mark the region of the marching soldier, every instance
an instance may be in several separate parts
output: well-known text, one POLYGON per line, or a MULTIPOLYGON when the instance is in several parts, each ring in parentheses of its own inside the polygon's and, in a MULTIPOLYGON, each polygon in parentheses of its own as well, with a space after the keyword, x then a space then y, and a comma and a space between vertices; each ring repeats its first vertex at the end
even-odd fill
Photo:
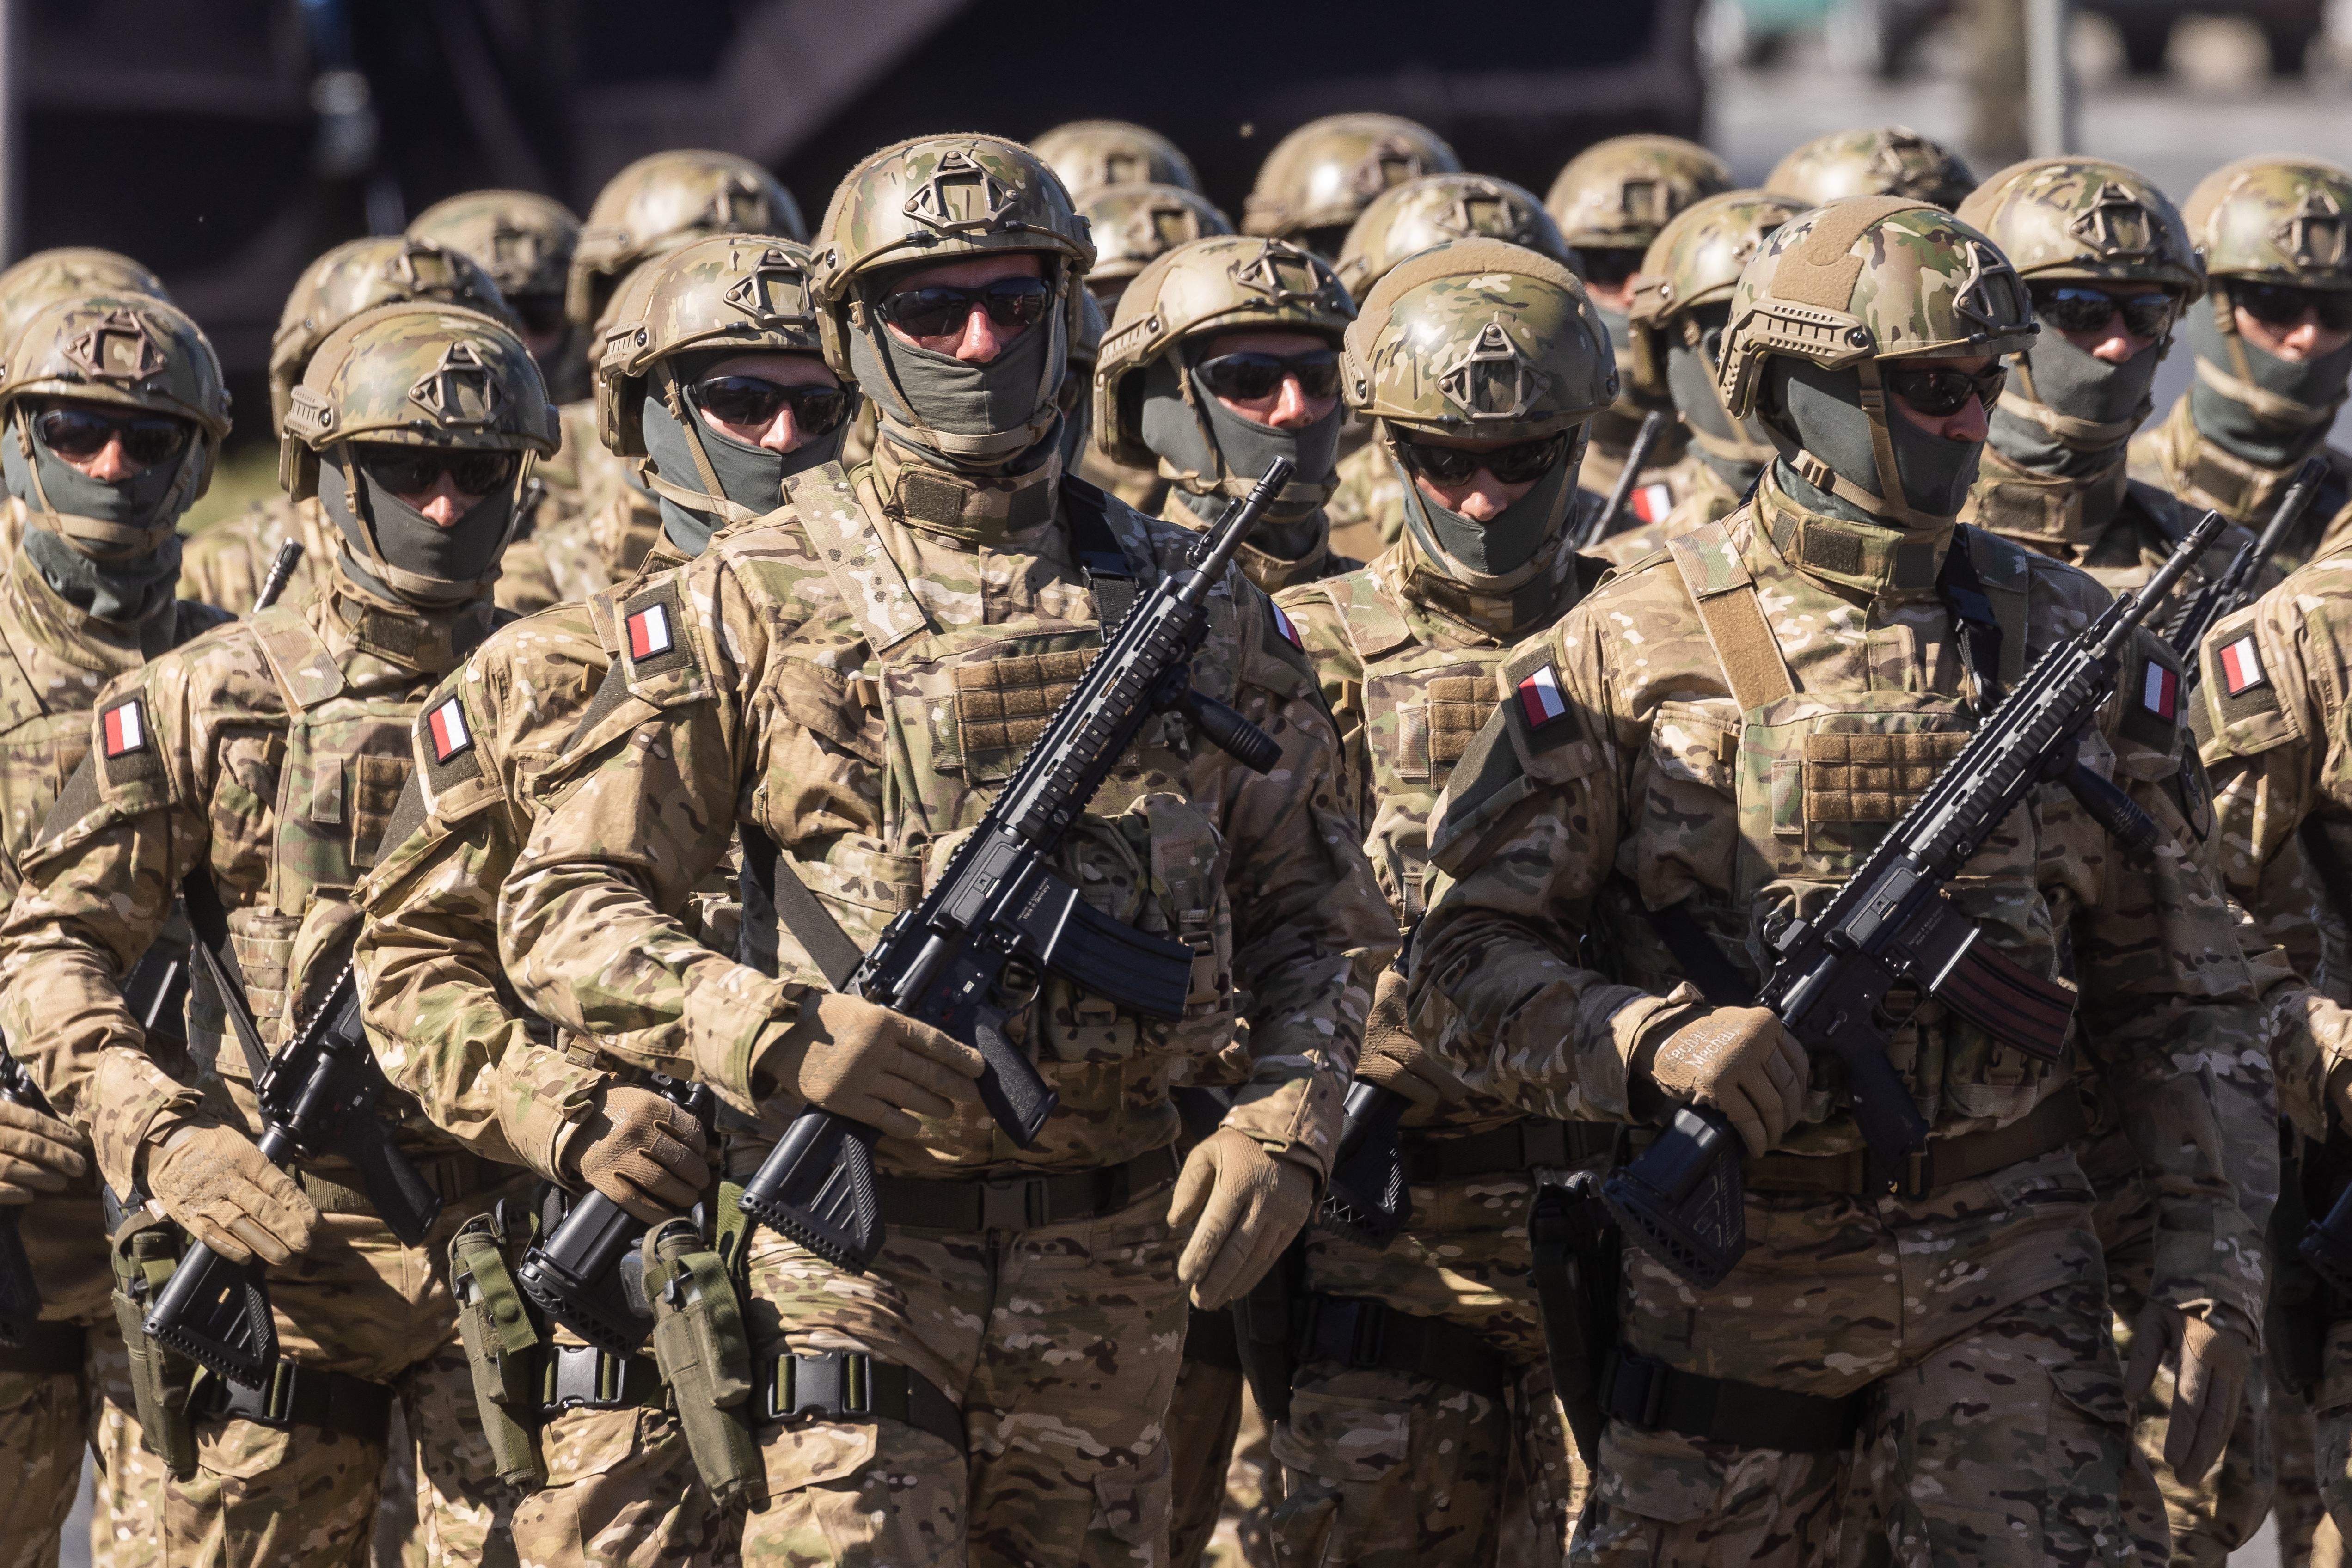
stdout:
POLYGON ((1243 233, 1288 240, 1328 261, 1336 259, 1349 228, 1367 205, 1385 190, 1429 174, 1459 172, 1462 166, 1454 150, 1430 129, 1395 115, 1360 113, 1331 115, 1307 122, 1279 140, 1262 165, 1244 205, 1243 233))

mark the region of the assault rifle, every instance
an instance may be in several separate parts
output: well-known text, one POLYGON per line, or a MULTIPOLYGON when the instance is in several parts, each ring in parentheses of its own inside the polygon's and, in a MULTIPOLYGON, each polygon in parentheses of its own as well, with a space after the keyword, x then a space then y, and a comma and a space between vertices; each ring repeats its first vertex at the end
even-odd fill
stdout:
MULTIPOLYGON (((1908 1163, 1924 1152, 1928 1130, 1885 1051, 1898 1023, 1883 1013, 1889 990, 1906 982, 2000 1039, 2048 1062, 2060 1059, 2072 1016, 2074 993, 2023 968, 1981 939, 1980 928, 1943 896, 1943 888, 2033 787, 2063 782, 2127 852, 2149 847, 2159 828, 2126 794, 2078 763, 2077 740, 2116 687, 2116 663, 2132 633, 2224 526, 2219 513, 2207 512, 2143 589, 2119 597, 2077 636, 2060 643, 2042 658, 1816 916, 1792 921, 1775 942, 1776 967, 1758 995, 1811 1056, 1831 1055, 1843 1064, 1852 1111, 1868 1144, 1867 1178, 1874 1192, 1895 1189, 1908 1163)), ((1626 1233, 1661 1261, 1705 1288, 1718 1284, 1747 1247, 1738 1184, 1741 1140, 1720 1112, 1683 1106, 1641 1156, 1609 1178, 1603 1194, 1626 1233)))
MULTIPOLYGON (((39 1317, 42 1302, 37 1281, 20 1236, 21 1205, 0 1205, 0 1347, 19 1347, 39 1317)), ((0 1100, 53 1117, 54 1110, 22 1063, 0 1045, 0 1100)))
POLYGON ((2255 579, 2287 534, 2305 512, 2330 470, 2326 458, 2317 456, 2305 460, 2259 538, 2242 548, 2226 571, 2205 585, 2166 631, 2167 640, 2186 663, 2181 683, 2184 693, 2201 678, 2200 645, 2212 626, 2244 605, 2255 579))
MULTIPOLYGON (((374 1109, 390 1088, 364 1039, 353 973, 347 965, 300 1036, 273 1059, 268 1056, 245 998, 204 933, 205 922, 192 878, 190 904, 201 938, 193 949, 221 1000, 250 1065, 265 1131, 257 1145, 271 1162, 289 1170, 297 1161, 339 1155, 357 1165, 375 1212, 405 1246, 420 1246, 438 1215, 442 1201, 394 1142, 374 1109)), ((192 1245, 141 1326, 150 1337, 248 1388, 265 1387, 278 1358, 275 1329, 259 1263, 232 1264, 201 1242, 192 1245)))
MULTIPOLYGON (((1162 1019, 1181 1016, 1194 958, 1191 947, 1135 930, 1098 911, 1048 866, 1053 854, 1142 726, 1160 711, 1183 710, 1218 747, 1261 773, 1279 762, 1280 745, 1232 708, 1191 688, 1190 662, 1208 630, 1207 597, 1223 580, 1235 550, 1293 471, 1289 458, 1276 458, 1247 497, 1231 506, 1194 547, 1189 569, 1166 575, 1105 634, 1105 646, 919 905, 892 921, 844 989, 940 1029, 980 1051, 986 1063, 978 1087, 982 1100, 1018 1147, 1031 1147, 1058 1100, 1003 1028, 1035 991, 1035 971, 1052 970, 1123 1009, 1162 1019)), ((814 1106, 797 1117, 740 1195, 741 1211, 847 1271, 863 1272, 884 1239, 872 1159, 876 1130, 814 1106)))
POLYGON ((1654 409, 1645 415, 1636 433, 1616 482, 1602 505, 1573 542, 1575 550, 1588 550, 1610 535, 1654 446, 1664 434, 1667 416, 1654 409))

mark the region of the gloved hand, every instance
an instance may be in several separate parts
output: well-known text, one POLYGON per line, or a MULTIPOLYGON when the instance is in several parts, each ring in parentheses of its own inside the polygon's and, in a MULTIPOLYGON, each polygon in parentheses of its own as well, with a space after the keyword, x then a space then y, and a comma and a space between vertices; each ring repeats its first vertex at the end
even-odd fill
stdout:
POLYGON ((1425 1108, 1460 1101, 1466 1096, 1466 1086, 1441 1058, 1423 1047, 1412 1033, 1405 1017, 1406 976, 1384 968, 1378 978, 1356 1072, 1358 1078, 1390 1089, 1425 1108))
POLYGON ((885 1135, 909 1139, 921 1134, 918 1115, 937 1118, 952 1114, 956 1102, 978 1100, 973 1084, 985 1066, 980 1053, 936 1029, 868 1001, 843 994, 823 994, 758 1062, 754 1076, 768 1075, 800 1100, 874 1127, 885 1135))
POLYGON ((1717 1007, 1675 1031, 1657 1047, 1646 1068, 1651 1083, 1670 1100, 1709 1106, 1721 1111, 1739 1131, 1751 1155, 1761 1155, 1796 1122, 1802 1111, 1809 1069, 1806 1052, 1769 1010, 1759 1007, 1717 1007))
POLYGON ((39 1194, 59 1192, 88 1171, 88 1142, 76 1128, 63 1121, 0 1099, 0 1205, 27 1205, 39 1194))
POLYGON ((1180 1279, 1191 1288, 1193 1305, 1207 1310, 1223 1306, 1254 1286, 1291 1242, 1310 1215, 1316 1198, 1316 1177, 1306 1167, 1270 1155, 1255 1139, 1236 1128, 1220 1128, 1192 1152, 1178 1180, 1169 1215, 1171 1227, 1193 1231, 1177 1264, 1180 1279))
POLYGON ((2192 1486, 2202 1480, 2220 1458, 2236 1419, 2251 1377, 2251 1346, 2237 1331, 2187 1317, 2169 1304, 2150 1301, 2135 1325, 2133 1351, 2126 1374, 2126 1396, 2137 1399, 2152 1384, 2159 1361, 2178 1352, 2178 1368, 2164 1453, 2165 1461, 2182 1482, 2192 1486))
POLYGON ((246 1263, 257 1254, 267 1264, 280 1265, 309 1247, 320 1214, 294 1180, 265 1157, 252 1140, 232 1128, 210 1123, 187 1123, 176 1129, 147 1160, 148 1190, 168 1217, 230 1262, 246 1263))
POLYGON ((611 1083, 598 1092, 594 1105, 565 1150, 565 1160, 584 1182, 637 1219, 655 1225, 689 1207, 710 1183, 707 1131, 688 1111, 653 1090, 611 1083))

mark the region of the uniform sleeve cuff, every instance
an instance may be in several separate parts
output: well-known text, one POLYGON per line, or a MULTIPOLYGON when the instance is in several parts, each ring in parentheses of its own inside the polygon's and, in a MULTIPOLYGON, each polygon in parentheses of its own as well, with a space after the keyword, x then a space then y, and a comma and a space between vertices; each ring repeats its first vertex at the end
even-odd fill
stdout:
POLYGON ((104 1052, 92 1074, 87 1103, 99 1109, 89 1129, 100 1175, 118 1194, 129 1194, 135 1187, 142 1149, 199 1109, 200 1099, 194 1090, 175 1081, 142 1052, 116 1047, 104 1052))

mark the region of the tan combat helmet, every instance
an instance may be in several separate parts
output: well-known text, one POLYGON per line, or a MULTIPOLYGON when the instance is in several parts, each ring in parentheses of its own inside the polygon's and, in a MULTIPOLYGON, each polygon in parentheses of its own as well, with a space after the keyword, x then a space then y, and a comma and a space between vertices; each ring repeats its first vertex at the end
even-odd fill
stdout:
POLYGON ((1918 513, 1906 500, 1893 445, 1882 386, 1880 362, 1900 358, 1962 358, 2024 353, 2037 332, 2022 282, 1991 239, 1932 204, 1899 197, 1864 197, 1810 210, 1780 227, 1745 268, 1736 288, 1717 373, 1719 389, 1733 417, 1759 416, 1804 479, 1869 512, 1916 526, 1935 526, 1949 520, 1918 513), (1802 450, 1762 398, 1767 362, 1780 354, 1828 369, 1858 372, 1881 498, 1835 472, 1813 454, 1802 450))
POLYGON ((495 317, 512 331, 520 328, 490 275, 462 251, 404 236, 383 236, 349 241, 326 252, 306 268, 289 297, 272 341, 268 366, 273 428, 282 428, 291 393, 320 343, 336 329, 361 312, 387 303, 426 300, 466 307, 495 317))
POLYGON ((1700 145, 1671 135, 1643 133, 1609 138, 1580 152, 1559 171, 1544 202, 1568 243, 1580 253, 1614 250, 1642 253, 1672 217, 1698 200, 1731 188, 1730 170, 1719 157, 1700 145))
POLYGON ((1496 237, 1536 251, 1574 269, 1580 261, 1553 220, 1532 193, 1512 183, 1482 174, 1443 174, 1423 176, 1384 192, 1357 218, 1341 247, 1334 270, 1353 298, 1364 299, 1388 269, 1405 257, 1454 238, 1496 237))
POLYGON ((0 272, 0 348, 11 343, 34 314, 52 301, 107 294, 133 294, 168 301, 169 295, 160 279, 142 264, 113 251, 94 247, 62 247, 36 252, 0 272))
POLYGON ((1666 399, 1666 355, 1673 338, 1696 345, 1700 330, 1693 314, 1706 305, 1728 304, 1742 271, 1777 228, 1806 208, 1802 202, 1760 190, 1741 190, 1710 195, 1680 212, 1653 240, 1633 279, 1633 303, 1628 315, 1627 360, 1636 393, 1647 399, 1666 399))
POLYGON ((2341 390, 2326 404, 2305 402, 2261 384, 2239 329, 2233 291, 2266 285, 2334 292, 2352 290, 2352 171, 2321 160, 2289 154, 2265 154, 2238 160, 2209 174, 2191 192, 2181 215, 2210 279, 2212 323, 2232 363, 2225 369, 2199 350, 2198 375, 2223 397, 2250 408, 2262 426, 2293 432, 2329 424, 2343 402, 2341 390))
MULTIPOLYGON (((176 481, 150 529, 79 520, 76 536, 99 528, 102 543, 131 557, 153 551, 186 506, 204 494, 215 469, 223 440, 230 428, 230 399, 216 354, 203 331, 184 311, 160 299, 130 294, 102 294, 53 300, 36 310, 5 348, 5 365, 0 365, 0 411, 25 453, 32 449, 31 420, 47 399, 61 399, 184 419, 194 432, 180 454, 176 481)), ((56 511, 38 494, 38 469, 33 468, 37 505, 56 511)))
POLYGON ((1029 145, 1062 181, 1075 201, 1082 205, 1106 186, 1142 184, 1173 186, 1197 194, 1201 188, 1196 172, 1185 155, 1168 139, 1142 126, 1112 119, 1067 122, 1042 133, 1029 145))
MULTIPOLYGON (((1145 371, 1187 340, 1222 332, 1289 331, 1322 335, 1338 347, 1357 310, 1322 258, 1286 240, 1232 235, 1202 239, 1170 251, 1143 269, 1124 295, 1106 337, 1094 381, 1094 420, 1097 444, 1110 458, 1132 468, 1158 471, 1196 494, 1245 495, 1260 476, 1236 473, 1226 467, 1219 446, 1202 415, 1204 444, 1217 468, 1213 474, 1182 471, 1147 445, 1142 435, 1145 371)), ((1313 487, 1296 479, 1276 499, 1285 506, 1320 506, 1337 485, 1336 477, 1313 487)))
POLYGON ((599 192, 581 230, 567 282, 566 310, 572 322, 592 334, 621 279, 635 266, 708 235, 736 232, 773 235, 804 242, 806 223, 792 194, 759 163, 732 153, 696 149, 657 153, 634 162, 611 178, 599 192))
POLYGON ((1234 233, 1226 216, 1202 196, 1171 184, 1130 184, 1103 187, 1078 201, 1078 210, 1088 223, 1098 254, 1087 279, 1087 288, 1107 310, 1115 310, 1117 300, 1132 279, 1152 261, 1175 247, 1201 238, 1234 233))
POLYGON ((1268 155, 1244 204, 1244 233, 1289 239, 1326 256, 1335 256, 1348 228, 1371 201, 1387 189, 1429 174, 1460 172, 1462 166, 1453 149, 1433 132, 1409 120, 1381 113, 1332 115, 1308 122, 1283 138, 1268 155))
POLYGON ((433 205, 409 225, 408 235, 467 255, 490 274, 539 358, 551 395, 559 405, 587 396, 586 335, 569 321, 564 309, 568 279, 581 222, 566 206, 550 197, 521 191, 487 190, 461 194, 433 205))
POLYGON ((1800 145, 1782 158, 1764 182, 1765 188, 1800 197, 1815 206, 1849 196, 1895 195, 1956 209, 1977 184, 1963 162, 1954 152, 1903 125, 1853 128, 1829 133, 1800 145))

